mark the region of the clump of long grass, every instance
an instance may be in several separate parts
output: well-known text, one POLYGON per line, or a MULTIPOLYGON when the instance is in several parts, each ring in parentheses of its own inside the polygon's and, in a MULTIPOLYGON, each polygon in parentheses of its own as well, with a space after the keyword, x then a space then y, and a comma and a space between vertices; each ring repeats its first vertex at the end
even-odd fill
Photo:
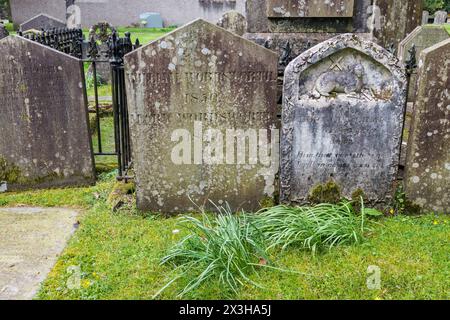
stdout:
POLYGON ((193 278, 186 286, 180 294, 182 296, 195 289, 211 278, 218 279, 223 287, 233 293, 237 293, 240 286, 246 282, 258 285, 249 279, 249 275, 254 272, 261 261, 267 261, 263 236, 255 230, 245 214, 233 214, 228 206, 226 207, 217 207, 219 214, 211 217, 203 213, 200 219, 188 216, 181 218, 181 227, 188 230, 189 234, 169 250, 168 254, 162 259, 162 264, 173 263, 176 271, 180 271, 180 274, 159 291, 157 295, 175 280, 188 274, 193 278))
POLYGON ((277 247, 284 249, 290 246, 296 246, 302 249, 311 250, 314 254, 319 250, 326 248, 332 248, 339 245, 360 243, 364 238, 365 232, 369 230, 366 219, 367 215, 377 215, 377 211, 373 209, 366 209, 361 200, 361 213, 355 212, 352 202, 344 201, 336 205, 332 204, 321 204, 311 207, 292 207, 281 205, 259 211, 251 219, 252 223, 258 231, 263 234, 270 248, 277 247))
POLYGON ((258 267, 262 267, 291 272, 271 265, 267 256, 267 251, 272 248, 279 248, 284 249, 290 246, 296 246, 302 249, 310 250, 314 253, 324 248, 332 248, 339 245, 360 243, 364 238, 364 234, 369 230, 366 217, 380 215, 379 211, 372 209, 366 209, 361 198, 360 213, 356 212, 351 202, 345 201, 338 204, 322 204, 311 207, 290 207, 282 205, 262 210, 253 215, 245 214, 233 214, 229 207, 217 207, 218 215, 208 215, 203 212, 200 219, 189 216, 181 217, 181 227, 186 229, 190 233, 168 251, 167 255, 162 259, 161 264, 172 263, 178 275, 163 287, 154 297, 158 295, 179 278, 187 276, 191 279, 179 295, 182 296, 196 289, 210 279, 219 280, 221 287, 232 293, 237 293, 240 286, 246 282, 258 286, 249 276, 256 271, 258 267))

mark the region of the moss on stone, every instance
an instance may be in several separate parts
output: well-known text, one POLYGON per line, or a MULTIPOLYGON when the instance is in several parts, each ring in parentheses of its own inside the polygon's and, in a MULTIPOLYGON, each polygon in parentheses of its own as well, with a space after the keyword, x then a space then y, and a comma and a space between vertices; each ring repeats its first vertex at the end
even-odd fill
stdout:
POLYGON ((310 195, 309 193, 308 201, 313 204, 327 203, 336 204, 340 202, 342 197, 341 194, 341 190, 339 186, 332 180, 331 180, 324 184, 319 184, 314 187, 310 190, 310 195))
POLYGON ((364 191, 360 188, 358 188, 352 193, 351 197, 352 203, 353 201, 353 206, 356 212, 360 213, 362 208, 361 207, 361 198, 362 198, 364 203, 368 203, 368 198, 364 191))
POLYGON ((266 196, 266 197, 263 198, 260 203, 261 208, 270 208, 275 206, 276 204, 275 198, 266 196))
POLYGON ((0 156, 0 181, 5 181, 9 183, 15 183, 19 181, 22 177, 21 171, 19 167, 11 163, 10 163, 4 158, 0 156))
POLYGON ((108 195, 107 203, 113 211, 117 211, 120 207, 125 206, 132 206, 133 202, 133 196, 135 192, 135 183, 132 181, 126 183, 119 181, 115 183, 111 193, 108 195))

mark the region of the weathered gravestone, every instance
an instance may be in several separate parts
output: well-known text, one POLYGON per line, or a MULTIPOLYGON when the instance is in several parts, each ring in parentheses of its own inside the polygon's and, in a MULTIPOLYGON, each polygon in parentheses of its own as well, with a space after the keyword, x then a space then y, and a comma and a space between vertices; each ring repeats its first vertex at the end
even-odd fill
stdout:
POLYGON ((43 29, 47 30, 57 28, 64 28, 66 27, 66 23, 58 19, 53 17, 42 13, 20 24, 20 28, 22 31, 26 31, 32 29, 39 30, 43 29))
POLYGON ((240 13, 236 11, 232 10, 225 13, 218 22, 217 25, 229 31, 241 36, 246 32, 247 24, 245 17, 240 13))
POLYGON ((376 22, 376 26, 372 30, 373 34, 377 40, 377 43, 386 48, 391 48, 396 49, 401 41, 418 26, 421 24, 423 9, 423 2, 418 0, 403 0, 399 1, 387 0, 378 0, 373 2, 373 17, 376 22))
POLYGON ((295 17, 308 17, 312 18, 321 17, 334 17, 338 18, 345 17, 353 17, 354 4, 354 0, 326 0, 322 1, 312 0, 267 0, 267 16, 276 18, 295 17))
POLYGON ((429 19, 430 15, 428 11, 423 11, 422 16, 422 25, 425 25, 429 23, 429 19))
POLYGON ((8 183, 8 190, 73 185, 82 185, 94 182, 94 171, 92 150, 88 126, 86 98, 83 87, 83 72, 80 60, 23 38, 11 36, 0 40, 0 165, 0 180, 8 183))
MULTIPOLYGON (((400 43, 398 51, 398 57, 402 62, 406 62, 410 58, 411 50, 414 45, 415 48, 415 58, 417 62, 423 50, 449 38, 450 36, 446 30, 444 26, 426 25, 428 26, 424 26, 418 27, 411 33, 400 43)), ((414 101, 416 92, 417 73, 414 72, 411 76, 409 90, 408 101, 414 101)))
POLYGON ((274 192, 274 180, 278 165, 278 153, 276 147, 278 132, 276 128, 276 102, 277 54, 205 21, 199 19, 125 56, 128 100, 137 185, 137 204, 139 209, 169 213, 184 212, 195 208, 194 203, 212 208, 209 199, 219 206, 228 202, 232 209, 255 210, 264 196, 272 196, 274 192))
POLYGON ((435 13, 434 20, 434 24, 436 24, 441 25, 446 23, 447 17, 448 16, 446 11, 438 11, 435 13))
POLYGON ((423 51, 419 61, 418 84, 418 93, 413 116, 411 132, 409 137, 407 161, 404 183, 407 197, 414 202, 427 210, 450 213, 450 106, 450 38, 423 51))
POLYGON ((9 34, 9 33, 6 29, 4 25, 0 22, 0 39, 7 37, 9 34))
POLYGON ((327 41, 305 52, 290 63, 285 72, 281 143, 281 200, 287 203, 306 203, 311 190, 316 186, 331 180, 340 186, 343 196, 350 198, 354 192, 362 190, 372 203, 385 203, 391 196, 398 165, 406 92, 406 77, 403 69, 394 56, 380 46, 351 34, 344 34, 327 41))

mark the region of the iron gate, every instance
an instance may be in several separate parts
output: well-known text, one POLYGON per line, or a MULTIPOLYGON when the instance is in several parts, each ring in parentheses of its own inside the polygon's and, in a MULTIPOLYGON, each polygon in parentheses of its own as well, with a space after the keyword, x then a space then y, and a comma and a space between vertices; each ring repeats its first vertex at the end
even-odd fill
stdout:
MULTIPOLYGON (((89 41, 85 40, 82 29, 67 29, 67 28, 47 30, 43 30, 38 33, 31 33, 25 34, 19 30, 18 35, 59 51, 73 56, 79 59, 85 63, 90 63, 92 67, 94 94, 94 105, 96 117, 95 116, 98 148, 94 152, 94 156, 116 156, 118 165, 117 180, 126 180, 132 178, 127 174, 132 165, 130 130, 129 129, 127 102, 125 84, 124 63, 123 56, 139 47, 139 40, 136 40, 135 44, 132 43, 130 33, 125 33, 124 37, 120 37, 117 30, 100 22, 100 29, 104 32, 106 27, 110 28, 110 34, 103 33, 101 43, 105 45, 100 48, 97 38, 92 35, 89 36, 89 41), (102 144, 102 138, 97 67, 98 63, 108 63, 111 71, 111 83, 112 101, 114 124, 114 152, 104 152, 102 144)), ((87 91, 87 82, 85 86, 87 91)))

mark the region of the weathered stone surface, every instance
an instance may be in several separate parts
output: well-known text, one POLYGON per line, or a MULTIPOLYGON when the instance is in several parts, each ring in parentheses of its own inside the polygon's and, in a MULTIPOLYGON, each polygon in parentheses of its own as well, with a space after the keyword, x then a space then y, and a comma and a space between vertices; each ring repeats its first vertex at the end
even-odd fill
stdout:
POLYGON ((7 37, 9 34, 9 33, 6 29, 4 25, 1 22, 0 24, 0 39, 7 37))
POLYGON ((436 24, 441 25, 446 23, 447 17, 448 16, 446 11, 437 11, 434 16, 434 24, 436 24))
POLYGON ((353 17, 354 0, 277 0, 267 0, 267 16, 270 17, 282 18, 301 17, 326 17, 330 18, 353 17))
POLYGON ((275 53, 200 19, 193 22, 129 54, 125 58, 128 100, 137 186, 137 204, 139 209, 168 213, 184 212, 195 209, 195 204, 211 208, 210 200, 219 205, 228 202, 232 209, 254 210, 259 206, 258 202, 266 196, 272 196, 274 192, 274 180, 278 165, 278 155, 276 147, 271 144, 277 144, 276 115, 276 101, 277 57, 275 53), (271 156, 265 153, 266 148, 273 150, 271 156))
MULTIPOLYGON (((291 17, 272 17, 267 15, 267 10, 272 0, 246 0, 246 16, 248 24, 247 32, 252 33, 285 32, 289 33, 302 32, 316 33, 320 32, 331 33, 354 32, 369 32, 369 27, 368 20, 372 13, 369 9, 371 6, 371 0, 364 0, 356 1, 352 8, 353 14, 349 17, 332 17, 328 16, 320 17, 291 17)), ((310 5, 308 9, 312 14, 317 9, 314 5, 310 5)), ((296 2, 293 0, 292 3, 296 2)))
POLYGON ((430 211, 450 213, 450 133, 450 38, 427 49, 422 52, 419 63, 418 82, 418 93, 413 115, 412 126, 409 138, 406 171, 404 180, 407 197, 425 209, 430 211))
POLYGON ((422 1, 412 0, 393 1, 391 0, 377 0, 376 5, 372 6, 373 10, 374 24, 373 33, 378 43, 385 48, 392 48, 396 49, 401 41, 411 32, 417 27, 421 25, 423 6, 422 1))
POLYGON ((245 16, 244 16, 240 13, 236 11, 229 11, 224 14, 218 22, 217 25, 229 31, 241 36, 246 32, 247 24, 245 16))
POLYGON ((0 126, 2 133, 0 137, 0 180, 8 181, 8 190, 71 185, 82 185, 94 182, 94 171, 92 150, 88 125, 87 106, 85 92, 83 88, 83 70, 80 60, 23 38, 11 36, 0 40, 0 126))
MULTIPOLYGON (((60 255, 70 237, 75 230, 75 225, 77 221, 78 212, 62 208, 37 208, 19 207, 17 208, 0 208, 0 257, 0 300, 13 300, 32 299, 38 291, 41 282, 45 279, 60 255)), ((75 290, 81 284, 74 280, 73 284, 67 281, 67 285, 71 284, 75 290)), ((76 271, 69 268, 68 272, 76 271)))
POLYGON ((423 11, 422 16, 422 25, 424 25, 428 24, 430 15, 428 11, 423 11))
POLYGON ((361 189, 372 203, 386 203, 391 197, 398 167, 404 110, 406 97, 406 77, 403 69, 394 56, 378 45, 351 34, 343 34, 316 46, 305 52, 290 63, 285 72, 281 143, 281 198, 283 202, 305 203, 312 188, 333 179, 340 186, 343 196, 350 198, 354 191, 361 189))
POLYGON ((60 28, 65 28, 67 24, 63 21, 45 14, 40 14, 20 24, 20 27, 22 31, 26 31, 32 29, 40 30, 42 29, 49 30, 47 29, 60 28))
MULTIPOLYGON (((428 26, 424 26, 418 27, 403 40, 399 45, 398 53, 398 57, 402 62, 406 62, 409 58, 412 47, 415 46, 416 54, 416 61, 418 61, 421 53, 424 49, 428 48, 440 42, 449 38, 450 36, 444 26, 426 25, 428 26)), ((417 79, 417 72, 414 72, 411 76, 409 89, 408 100, 412 102, 415 100, 417 79)))

